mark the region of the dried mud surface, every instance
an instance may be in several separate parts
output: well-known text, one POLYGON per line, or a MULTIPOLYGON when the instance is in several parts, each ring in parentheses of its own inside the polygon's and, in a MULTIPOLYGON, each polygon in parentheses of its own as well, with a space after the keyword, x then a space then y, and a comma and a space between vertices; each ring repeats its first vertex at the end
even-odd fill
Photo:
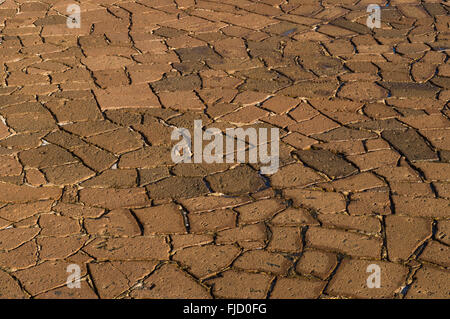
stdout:
POLYGON ((449 298, 450 274, 450 124, 449 5, 443 1, 269 0, 195 0, 81 1, 81 28, 71 29, 66 26, 68 1, 46 0, 38 1, 8 0, 0 5, 1 63, 0 111, 0 298, 449 298), (260 175, 258 164, 174 164, 170 157, 173 127, 191 128, 197 118, 207 127, 276 127, 280 129, 280 170, 272 175, 260 175), (365 25, 369 3, 378 3, 382 9, 382 28, 371 30, 365 25), (376 263, 381 269, 381 289, 366 288, 367 266, 376 263), (77 263, 81 270, 81 289, 69 289, 66 285, 68 265, 77 263))

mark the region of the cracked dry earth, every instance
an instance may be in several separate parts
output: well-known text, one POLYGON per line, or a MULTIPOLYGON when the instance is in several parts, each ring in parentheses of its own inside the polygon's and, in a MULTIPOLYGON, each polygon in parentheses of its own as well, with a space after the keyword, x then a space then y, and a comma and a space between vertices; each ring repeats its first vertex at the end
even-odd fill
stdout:
POLYGON ((449 5, 443 1, 398 0, 389 2, 373 0, 195 0, 81 1, 81 29, 69 29, 66 25, 68 1, 46 0, 39 1, 7 0, 0 7, 1 30, 0 157, 0 298, 449 298, 450 274, 450 122, 449 5), (174 127, 192 128, 197 118, 207 127, 280 127, 280 170, 273 175, 260 175, 258 164, 173 164, 170 155, 174 127), (376 2, 382 7, 382 28, 371 30, 366 26, 367 5, 376 2), (68 265, 80 265, 82 279, 80 289, 66 287, 68 265), (381 270, 381 288, 367 288, 368 265, 377 264, 381 270))

